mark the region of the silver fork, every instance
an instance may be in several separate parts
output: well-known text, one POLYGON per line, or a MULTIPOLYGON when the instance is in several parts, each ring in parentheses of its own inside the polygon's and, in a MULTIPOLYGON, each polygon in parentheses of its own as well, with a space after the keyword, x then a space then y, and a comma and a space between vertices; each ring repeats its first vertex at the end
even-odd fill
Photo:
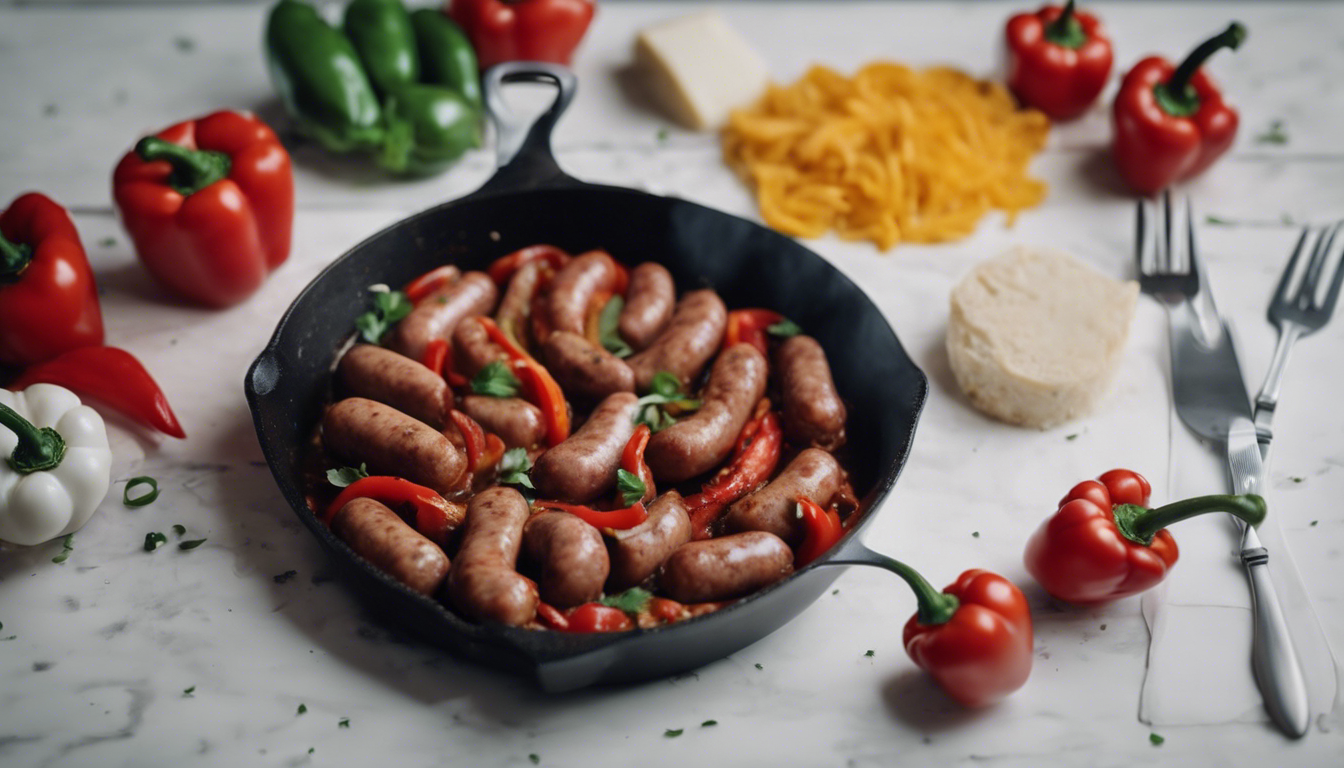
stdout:
MULTIPOLYGON (((1299 263, 1313 231, 1305 226, 1276 289, 1268 310, 1268 319, 1278 330, 1278 340, 1269 370, 1255 402, 1255 422, 1262 453, 1266 453, 1272 437, 1271 423, 1279 396, 1282 379, 1292 347, 1297 340, 1318 330, 1329 321, 1337 304, 1344 278, 1344 254, 1334 260, 1330 258, 1336 240, 1344 225, 1343 221, 1317 229, 1306 268, 1299 271, 1299 263), (1325 279, 1327 263, 1334 269, 1325 297, 1320 297, 1320 287, 1325 279)), ((1338 238, 1343 247, 1344 238, 1338 238)))

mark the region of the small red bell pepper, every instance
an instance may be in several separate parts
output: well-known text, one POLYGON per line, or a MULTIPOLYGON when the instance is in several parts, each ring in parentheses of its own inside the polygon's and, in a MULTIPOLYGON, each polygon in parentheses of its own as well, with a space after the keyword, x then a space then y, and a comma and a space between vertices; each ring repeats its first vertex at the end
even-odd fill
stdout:
POLYGON ((1046 6, 1035 12, 1016 14, 1007 23, 1006 34, 1009 62, 1008 87, 1024 105, 1038 109, 1054 120, 1061 121, 1077 117, 1086 111, 1098 97, 1106 84, 1113 62, 1112 46, 1095 15, 1074 10, 1074 0, 1069 0, 1064 7, 1046 6))
POLYGON ((567 264, 571 257, 566 251, 551 245, 539 244, 523 248, 501 257, 492 262, 488 269, 489 276, 501 287, 505 286, 515 273, 526 264, 540 261, 549 265, 552 269, 557 270, 567 264))
POLYGON ((461 275, 460 269, 453 265, 444 265, 424 273, 407 284, 402 291, 413 305, 426 298, 442 287, 457 282, 461 275))
POLYGON ((685 499, 692 526, 693 537, 698 541, 712 537, 711 525, 728 506, 756 489, 772 475, 780 459, 783 441, 782 430, 778 417, 770 408, 770 400, 762 399, 758 405, 754 417, 744 426, 727 467, 702 486, 702 491, 685 499))
POLYGON ((1029 540, 1023 557, 1028 570, 1051 596, 1078 605, 1103 604, 1142 592, 1162 581, 1179 557, 1176 541, 1164 527, 1190 517, 1217 511, 1228 512, 1252 525, 1258 525, 1266 515, 1265 501, 1257 495, 1211 495, 1184 500, 1154 509, 1147 508, 1148 483, 1140 474, 1125 470, 1112 470, 1098 480, 1080 483, 1063 499, 1057 512, 1042 523, 1029 540))
POLYGON ((344 488, 321 514, 322 521, 329 525, 337 512, 350 501, 356 498, 371 498, 394 509, 407 505, 414 513, 413 528, 442 547, 446 546, 450 535, 464 520, 464 511, 461 506, 448 501, 435 491, 398 477, 386 476, 371 476, 362 478, 344 488))
POLYGON ((556 446, 570 435, 570 415, 563 391, 547 370, 524 350, 490 318, 482 316, 477 318, 484 328, 492 341, 502 347, 509 356, 511 369, 520 382, 527 400, 541 409, 546 428, 546 446, 556 446))
POLYGON ((66 209, 40 193, 28 193, 18 197, 0 216, 0 363, 22 366, 47 361, 74 348, 103 345, 104 329, 94 277, 80 239, 66 209))
POLYGON ((917 595, 918 612, 906 623, 903 634, 906 651, 916 665, 928 672, 952 698, 967 707, 982 707, 1000 700, 1022 686, 1030 675, 1033 655, 1033 632, 1029 605, 1023 593, 1011 582, 996 574, 980 569, 967 570, 942 592, 937 592, 917 572, 892 559, 886 566, 909 583, 917 595))
POLYGON ((783 315, 768 309, 752 308, 735 310, 728 313, 722 348, 726 349, 738 343, 750 343, 768 358, 768 328, 785 320, 783 315))
POLYGON ((18 391, 36 383, 56 384, 98 401, 144 425, 176 438, 185 438, 185 434, 162 390, 141 363, 127 351, 115 347, 93 346, 70 350, 56 358, 27 368, 9 387, 18 391))
POLYGON ((249 297, 289 256, 293 218, 294 190, 289 155, 270 128, 255 118, 227 110, 174 125, 141 141, 118 163, 113 180, 114 198, 123 223, 148 271, 162 284, 193 303, 216 308, 231 306, 249 297))
MULTIPOLYGON (((634 433, 623 450, 620 462, 620 468, 627 472, 636 476, 644 484, 645 492, 640 501, 647 504, 656 497, 656 487, 652 472, 645 460, 644 455, 651 436, 651 428, 646 424, 638 424, 634 433)), ((617 499, 623 503, 618 483, 617 499)))
POLYGON ((819 505, 807 498, 801 497, 797 500, 799 515, 804 524, 804 538, 794 553, 794 568, 799 569, 821 556, 843 537, 845 530, 836 510, 832 508, 822 509, 819 505))
POLYGON ((1113 107, 1114 131, 1113 154, 1119 173, 1132 188, 1143 194, 1153 194, 1175 182, 1199 174, 1231 147, 1239 122, 1237 111, 1224 102, 1220 91, 1199 67, 1213 54, 1223 48, 1236 49, 1246 37, 1246 29, 1234 22, 1227 30, 1201 44, 1177 67, 1157 56, 1142 59, 1124 78, 1113 107))
POLYGON ((566 616, 567 624, 563 631, 583 633, 629 631, 635 627, 634 623, 625 612, 617 608, 596 603, 585 603, 570 610, 566 616))
POLYGON ((625 508, 608 511, 600 511, 587 506, 556 501, 538 500, 532 505, 538 508, 559 510, 576 516, 598 529, 607 528, 621 530, 636 527, 647 520, 647 511, 642 501, 625 508))
POLYGON ((466 33, 473 44, 481 70, 502 62, 518 60, 543 61, 568 65, 574 50, 582 39, 595 13, 595 4, 590 0, 450 0, 446 12, 466 33))

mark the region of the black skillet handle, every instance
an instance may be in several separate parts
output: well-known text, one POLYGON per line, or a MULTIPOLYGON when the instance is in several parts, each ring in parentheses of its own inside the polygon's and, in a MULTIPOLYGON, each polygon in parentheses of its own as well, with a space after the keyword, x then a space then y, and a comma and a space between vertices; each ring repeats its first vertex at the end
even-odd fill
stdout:
POLYGON ((484 72, 484 91, 486 106, 496 127, 499 171, 477 192, 486 194, 499 192, 574 185, 578 182, 564 173, 557 164, 551 149, 551 135, 557 122, 572 100, 577 90, 577 79, 567 67, 551 63, 523 61, 501 63, 484 72), (503 98, 504 85, 520 82, 549 83, 556 87, 557 95, 551 106, 530 124, 516 115, 503 98))

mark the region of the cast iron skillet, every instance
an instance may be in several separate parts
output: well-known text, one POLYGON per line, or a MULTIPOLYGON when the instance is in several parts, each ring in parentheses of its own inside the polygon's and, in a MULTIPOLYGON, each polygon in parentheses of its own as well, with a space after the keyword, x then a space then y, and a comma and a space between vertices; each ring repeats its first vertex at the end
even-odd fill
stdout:
POLYGON ((486 73, 487 100, 499 127, 501 168, 479 191, 417 214, 376 234, 335 261, 299 295, 246 375, 245 387, 260 445, 283 495, 366 601, 398 624, 465 658, 534 676, 544 690, 563 691, 594 684, 646 680, 692 669, 741 649, 777 629, 811 604, 839 575, 824 565, 881 564, 887 559, 866 549, 857 538, 893 485, 907 457, 928 386, 873 302, 838 270, 794 240, 750 222, 685 201, 577 181, 561 172, 550 151, 550 132, 575 93, 576 81, 567 68, 517 61, 486 73), (499 255, 543 241, 576 253, 601 247, 627 263, 655 260, 671 270, 680 291, 712 285, 730 307, 771 307, 796 321, 824 346, 840 391, 850 407, 848 468, 867 509, 863 520, 829 553, 788 579, 717 612, 667 627, 624 633, 575 635, 469 623, 433 600, 410 591, 360 558, 311 514, 305 500, 300 460, 318 421, 336 355, 352 336, 355 318, 368 308, 370 284, 398 286, 445 262, 480 270, 499 255), (501 86, 511 82, 547 82, 559 89, 555 103, 530 127, 515 118, 501 99, 501 86))

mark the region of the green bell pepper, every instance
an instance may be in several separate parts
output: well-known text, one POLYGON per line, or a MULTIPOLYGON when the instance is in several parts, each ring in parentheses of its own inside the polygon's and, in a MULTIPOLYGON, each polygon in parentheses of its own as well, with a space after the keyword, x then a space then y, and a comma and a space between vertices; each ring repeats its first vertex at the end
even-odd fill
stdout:
POLYGON ((375 89, 384 98, 399 87, 420 81, 420 62, 409 14, 399 0, 354 0, 345 9, 343 27, 345 34, 353 44, 375 89))
POLYGON ((384 115, 388 133, 377 162, 386 169, 397 173, 424 175, 439 171, 459 158, 466 150, 481 145, 479 110, 458 92, 434 85, 412 84, 400 88, 384 102, 384 115))
POLYGON ((484 108, 480 82, 478 63, 474 48, 462 29, 439 10, 426 8, 411 12, 410 18, 420 56, 420 70, 424 82, 444 86, 461 94, 478 110, 484 108))

